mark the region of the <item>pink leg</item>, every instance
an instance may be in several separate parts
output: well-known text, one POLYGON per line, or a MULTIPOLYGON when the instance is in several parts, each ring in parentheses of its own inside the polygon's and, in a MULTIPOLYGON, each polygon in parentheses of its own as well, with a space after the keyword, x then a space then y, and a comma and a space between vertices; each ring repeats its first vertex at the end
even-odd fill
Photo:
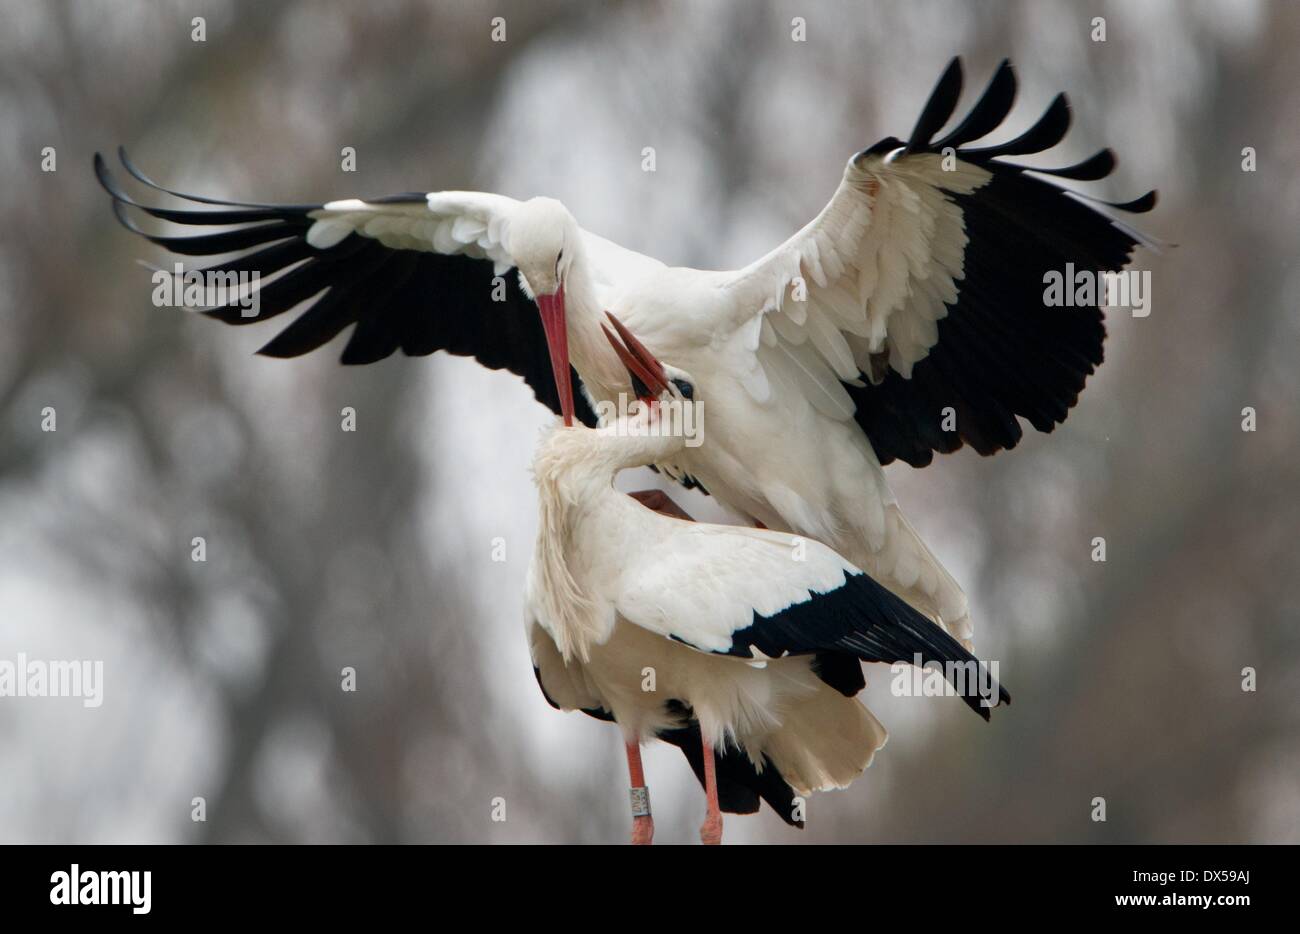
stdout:
POLYGON ((713 746, 706 737, 703 741, 703 754, 705 785, 707 804, 706 817, 700 831, 702 843, 706 845, 720 845, 722 835, 723 823, 719 805, 716 775, 716 762, 713 746))
POLYGON ((654 825, 650 812, 648 788, 646 787, 639 745, 635 742, 627 744, 626 750, 631 788, 631 797, 633 816, 633 823, 631 843, 635 845, 650 845, 653 839, 654 825))

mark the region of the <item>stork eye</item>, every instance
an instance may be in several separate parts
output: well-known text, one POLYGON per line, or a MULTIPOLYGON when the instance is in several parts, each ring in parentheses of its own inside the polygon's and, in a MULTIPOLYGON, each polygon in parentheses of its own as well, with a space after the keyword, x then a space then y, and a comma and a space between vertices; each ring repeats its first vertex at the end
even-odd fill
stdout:
POLYGON ((558 276, 560 266, 563 256, 563 250, 562 247, 557 255, 556 266, 556 272, 558 276))
POLYGON ((684 399, 690 400, 693 399, 694 387, 690 382, 675 378, 670 381, 678 390, 684 399))

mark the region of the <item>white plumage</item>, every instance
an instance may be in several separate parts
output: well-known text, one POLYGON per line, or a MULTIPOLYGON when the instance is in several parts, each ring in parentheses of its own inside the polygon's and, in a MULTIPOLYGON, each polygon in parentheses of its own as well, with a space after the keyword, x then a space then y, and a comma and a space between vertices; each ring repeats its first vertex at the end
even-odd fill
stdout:
POLYGON ((343 225, 394 248, 416 247, 492 260, 496 273, 517 266, 527 295, 553 294, 562 282, 569 353, 591 402, 615 402, 630 386, 599 334, 606 309, 615 312, 662 360, 692 372, 712 401, 708 442, 662 467, 675 475, 690 475, 721 501, 765 525, 830 542, 960 638, 971 639, 966 596, 902 516, 877 457, 853 417, 856 409, 843 384, 870 370, 871 353, 888 354, 888 364, 905 377, 936 341, 935 323, 954 294, 965 240, 960 213, 939 195, 938 184, 966 193, 989 176, 976 166, 943 176, 936 157, 921 155, 888 163, 880 155, 859 155, 850 160, 838 190, 820 215, 786 243, 744 270, 722 273, 669 267, 592 235, 552 198, 523 202, 478 192, 440 192, 427 195, 427 212, 417 206, 335 202, 315 211, 308 241, 330 243, 343 225), (792 289, 806 289, 806 300, 790 298, 792 289), (454 235, 457 224, 469 224, 461 238, 454 235))
MULTIPOLYGON (((545 535, 531 581, 534 655, 559 704, 583 709, 589 701, 614 714, 630 737, 642 738, 685 716, 629 691, 622 666, 638 655, 663 663, 672 687, 692 696, 690 719, 714 743, 730 735, 744 745, 755 769, 730 776, 743 786, 770 755, 801 789, 840 784, 863 766, 885 735, 873 718, 827 684, 811 634, 766 668, 711 653, 799 643, 788 628, 733 645, 746 620, 785 619, 796 606, 877 599, 878 582, 969 648, 972 629, 966 596, 900 512, 882 468, 897 459, 919 467, 968 443, 983 456, 1018 444, 1024 419, 1041 432, 1062 423, 1101 357, 1105 330, 1100 306, 1044 307, 1043 276, 1063 269, 1122 270, 1140 237, 1048 179, 1098 180, 1115 167, 1109 149, 1068 168, 1032 170, 1004 158, 1048 150, 1065 137, 1071 114, 1062 94, 1032 127, 1012 140, 980 148, 968 146, 998 128, 1013 106, 1017 81, 1004 61, 970 112, 938 140, 962 92, 958 60, 941 77, 907 141, 889 137, 851 157, 830 202, 807 226, 756 262, 733 272, 673 268, 585 231, 559 201, 453 190, 301 205, 235 203, 169 192, 213 210, 145 206, 123 191, 97 154, 94 168, 124 226, 179 254, 227 257, 200 271, 210 275, 260 274, 255 315, 235 302, 203 312, 232 325, 255 323, 295 310, 298 314, 259 352, 283 358, 308 353, 348 331, 342 362, 366 364, 394 354, 467 354, 525 377, 539 399, 566 418, 596 424, 595 403, 623 401, 641 391, 603 337, 609 311, 709 401, 702 445, 641 450, 637 460, 708 492, 767 531, 692 526, 658 516, 610 492, 605 467, 577 452, 602 449, 604 434, 556 432, 538 459, 545 535), (136 226, 129 208, 168 222, 221 230, 193 236, 158 236, 136 226), (792 541, 786 532, 808 538, 808 561, 795 568, 782 554, 792 541), (834 720, 847 730, 836 747, 821 742, 820 725, 834 720), (582 477, 602 477, 593 489, 574 490, 582 477), (593 501, 607 505, 608 516, 587 514, 593 501)), ((887 649, 847 629, 829 641, 862 659, 887 649)), ((1140 213, 1155 205, 1153 193, 1113 208, 1140 213)), ((122 152, 122 163, 137 181, 166 193, 134 167, 122 152)), ((844 626, 844 606, 832 606, 826 618, 844 626)))
MULTIPOLYGON (((829 547, 783 532, 697 523, 659 514, 612 487, 619 470, 668 460, 685 450, 684 437, 671 432, 660 406, 699 406, 707 399, 684 400, 678 387, 691 384, 689 373, 666 369, 641 352, 640 371, 650 383, 646 403, 601 428, 555 428, 544 435, 533 464, 539 499, 539 535, 527 583, 527 621, 533 662, 547 699, 562 709, 612 714, 631 750, 651 738, 696 724, 711 756, 734 749, 747 758, 757 776, 768 768, 797 795, 845 786, 867 766, 888 735, 880 722, 852 697, 862 684, 857 661, 973 661, 956 642, 829 547), (819 666, 833 665, 832 654, 853 666, 847 684, 819 666)), ((636 360, 640 347, 619 354, 636 360)))
MULTIPOLYGON (((370 363, 399 349, 415 355, 445 349, 521 373, 546 403, 566 414, 629 394, 628 377, 601 337, 605 311, 613 311, 664 361, 692 372, 711 403, 705 443, 659 466, 672 476, 697 483, 752 521, 826 542, 969 645, 972 630, 966 595, 906 521, 881 467, 896 458, 919 466, 968 442, 984 455, 1018 443, 1021 416, 1044 432, 1063 420, 1101 354, 1101 310, 1042 308, 1042 274, 1074 261, 1082 268, 1119 269, 1136 242, 1129 232, 1049 183, 1000 157, 1046 150, 1060 141, 1069 125, 1069 109, 1062 95, 1024 135, 978 150, 965 145, 995 130, 1013 106, 1016 79, 1005 61, 968 115, 941 140, 932 139, 954 112, 963 79, 955 59, 933 92, 909 140, 887 139, 851 157, 828 205, 802 230, 750 266, 730 272, 670 267, 585 231, 561 203, 548 197, 520 201, 490 193, 447 191, 293 206, 235 204, 182 196, 239 210, 179 211, 140 206, 119 188, 97 156, 96 169, 125 224, 129 205, 166 220, 197 225, 253 224, 197 238, 146 236, 178 252, 197 255, 259 248, 213 268, 259 270, 266 279, 257 316, 220 308, 210 313, 234 325, 262 320, 312 301, 262 352, 279 357, 309 352, 355 324, 342 357, 347 363, 370 363), (569 362, 582 380, 576 392, 569 362)), ((1035 173, 1088 180, 1108 175, 1115 159, 1105 151, 1075 166, 1035 173)), ((1117 208, 1146 211, 1155 201, 1151 195, 1117 208)), ((155 186, 122 157, 135 178, 155 186)))

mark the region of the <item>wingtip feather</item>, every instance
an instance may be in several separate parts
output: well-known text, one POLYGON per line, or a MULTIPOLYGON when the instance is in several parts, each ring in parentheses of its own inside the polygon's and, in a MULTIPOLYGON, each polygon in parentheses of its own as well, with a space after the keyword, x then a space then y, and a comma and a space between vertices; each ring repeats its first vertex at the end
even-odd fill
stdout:
POLYGON ((956 107, 963 85, 963 74, 960 56, 954 56, 945 69, 930 96, 906 144, 906 153, 925 150, 933 137, 951 117, 956 107))

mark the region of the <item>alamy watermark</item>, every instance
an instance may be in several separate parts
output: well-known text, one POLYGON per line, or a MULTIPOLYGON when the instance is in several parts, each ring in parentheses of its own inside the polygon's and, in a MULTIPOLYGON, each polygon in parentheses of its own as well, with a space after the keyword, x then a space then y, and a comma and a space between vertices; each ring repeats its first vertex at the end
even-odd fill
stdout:
POLYGON ((130 906, 133 913, 138 915, 149 914, 151 910, 151 870, 107 871, 83 870, 78 863, 72 863, 69 870, 59 870, 51 874, 50 904, 55 905, 81 905, 130 906))
POLYGON ((703 402, 674 399, 658 400, 648 403, 620 392, 617 401, 599 400, 595 406, 600 425, 613 428, 619 435, 631 437, 682 437, 687 448, 699 447, 703 442, 703 402), (650 417, 642 417, 643 406, 652 406, 650 417))
POLYGON ((51 660, 29 659, 25 653, 19 652, 14 660, 0 658, 0 698, 13 697, 80 697, 85 708, 97 708, 103 703, 103 660, 51 660))
POLYGON ((154 270, 151 277, 154 288, 151 298, 155 306, 209 309, 236 305, 241 308, 241 317, 256 318, 260 310, 260 275, 258 271, 212 270, 185 270, 183 264, 176 262, 171 272, 159 268, 154 270))
POLYGON ((1087 307, 1102 306, 1130 308, 1134 318, 1148 317, 1151 311, 1151 274, 1149 270, 1098 271, 1087 269, 1076 269, 1073 263, 1067 263, 1064 270, 1049 270, 1043 274, 1043 304, 1050 307, 1087 307))
POLYGON ((925 662, 920 654, 915 654, 911 663, 899 662, 891 664, 890 671, 894 676, 890 684, 891 693, 895 696, 927 697, 936 696, 979 696, 982 707, 995 707, 999 698, 998 677, 999 663, 995 661, 983 662, 973 659, 965 661, 925 662))

